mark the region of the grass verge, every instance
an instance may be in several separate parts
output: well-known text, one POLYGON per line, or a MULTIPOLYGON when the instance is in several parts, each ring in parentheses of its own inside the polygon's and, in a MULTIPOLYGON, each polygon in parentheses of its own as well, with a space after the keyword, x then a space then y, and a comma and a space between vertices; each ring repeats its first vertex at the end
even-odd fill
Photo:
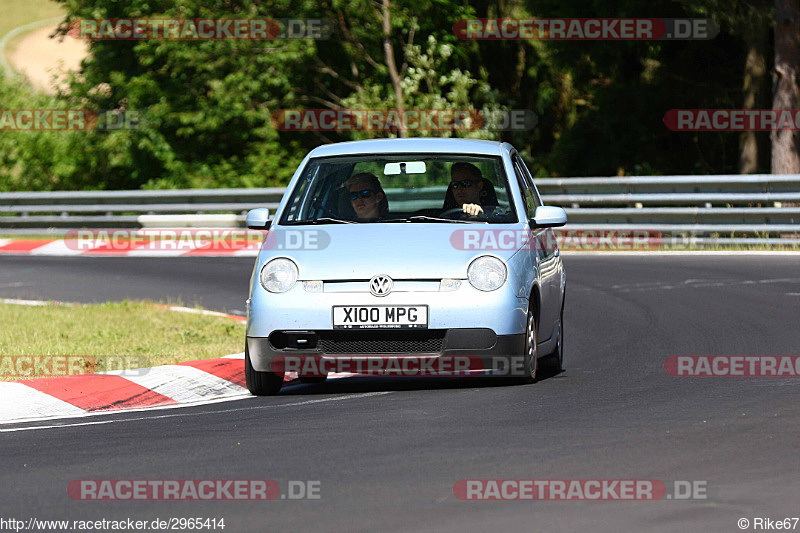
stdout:
POLYGON ((2 17, 0 17, 0 37, 17 27, 40 20, 64 15, 65 11, 62 5, 50 0, 2 0, 2 17))
POLYGON ((176 312, 158 307, 152 303, 137 301, 124 301, 112 303, 68 306, 53 305, 32 307, 0 303, 0 380, 27 379, 110 370, 121 370, 218 357, 242 351, 246 324, 226 318, 176 312), (33 361, 19 356, 40 357, 38 370, 31 370, 33 361))

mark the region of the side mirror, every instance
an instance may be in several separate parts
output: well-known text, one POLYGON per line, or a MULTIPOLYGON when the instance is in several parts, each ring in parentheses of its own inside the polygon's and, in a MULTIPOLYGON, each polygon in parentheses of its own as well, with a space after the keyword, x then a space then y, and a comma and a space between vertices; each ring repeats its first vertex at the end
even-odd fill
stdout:
POLYGON ((259 208, 248 211, 246 218, 246 225, 248 229, 261 230, 269 229, 271 222, 269 219, 269 209, 265 208, 259 208))
POLYGON ((549 206, 541 206, 536 208, 533 219, 530 220, 531 226, 537 228, 548 228, 564 226, 567 221, 567 215, 565 210, 559 207, 549 206))

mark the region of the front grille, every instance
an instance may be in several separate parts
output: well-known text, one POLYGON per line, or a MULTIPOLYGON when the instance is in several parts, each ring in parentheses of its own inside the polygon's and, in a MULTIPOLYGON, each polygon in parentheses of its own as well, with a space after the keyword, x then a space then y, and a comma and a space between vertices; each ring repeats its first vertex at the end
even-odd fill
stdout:
POLYGON ((400 353, 432 353, 439 354, 442 350, 446 330, 398 331, 324 331, 318 332, 318 346, 324 354, 377 354, 400 353))
MULTIPOLYGON (((370 280, 323 280, 323 292, 328 293, 370 293, 370 280)), ((440 287, 441 279, 418 279, 412 280, 394 279, 392 292, 438 292, 440 287)))

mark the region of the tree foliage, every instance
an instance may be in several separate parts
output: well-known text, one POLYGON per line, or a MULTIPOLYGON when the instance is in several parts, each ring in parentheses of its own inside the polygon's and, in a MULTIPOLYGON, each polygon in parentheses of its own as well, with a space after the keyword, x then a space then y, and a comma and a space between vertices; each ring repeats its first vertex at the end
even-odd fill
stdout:
MULTIPOLYGON (((304 155, 317 144, 394 134, 389 132, 290 132, 277 130, 270 118, 279 109, 357 108, 456 109, 530 109, 539 116, 535 130, 509 132, 471 132, 465 135, 511 141, 523 152, 539 176, 717 173, 738 172, 739 136, 729 133, 675 133, 661 122, 667 110, 679 108, 739 108, 745 105, 743 78, 754 35, 769 35, 772 12, 768 0, 472 0, 469 4, 452 0, 182 0, 58 0, 66 5, 69 19, 130 17, 153 18, 324 18, 334 23, 331 39, 91 41, 91 55, 72 79, 69 91, 52 98, 38 95, 25 85, 0 80, 0 108, 42 107, 138 110, 146 117, 139 129, 113 132, 6 132, 0 135, 0 188, 6 190, 41 189, 106 189, 261 186, 285 184, 304 155), (464 17, 709 17, 717 21, 722 33, 708 41, 460 41, 453 32, 453 24, 464 17)), ((758 171, 768 171, 768 160, 760 156, 758 171)), ((442 135, 430 132, 412 132, 408 135, 442 135)))

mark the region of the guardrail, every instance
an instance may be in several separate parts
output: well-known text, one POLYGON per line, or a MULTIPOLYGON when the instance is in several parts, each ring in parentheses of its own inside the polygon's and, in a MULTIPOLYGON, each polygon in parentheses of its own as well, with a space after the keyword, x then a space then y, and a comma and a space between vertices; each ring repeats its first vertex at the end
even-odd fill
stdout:
POLYGON ((0 193, 0 231, 8 233, 24 233, 47 228, 55 234, 73 228, 151 227, 159 224, 158 216, 163 216, 162 223, 192 226, 205 225, 230 227, 243 225, 243 214, 250 209, 264 207, 276 210, 286 188, 241 188, 236 189, 207 189, 111 191, 23 192, 0 193), (237 215, 236 222, 219 222, 218 214, 237 215), (188 215, 177 219, 175 215, 188 215))
POLYGON ((535 180, 541 194, 614 193, 702 193, 743 192, 798 192, 800 188, 800 175, 715 175, 711 176, 639 176, 617 177, 546 178, 535 180))
MULTIPOLYGON (((617 229, 636 229, 691 233, 703 236, 721 236, 728 239, 757 236, 800 241, 800 175, 723 175, 715 176, 618 177, 604 178, 548 178, 536 180, 545 203, 565 207, 569 218, 568 228, 617 229)), ((64 232, 71 228, 90 227, 216 226, 229 227, 243 226, 245 212, 258 206, 276 210, 285 188, 241 188, 138 191, 36 192, 0 193, 0 233, 64 232)), ((444 188, 436 187, 429 192, 434 198, 443 195, 444 188)))

